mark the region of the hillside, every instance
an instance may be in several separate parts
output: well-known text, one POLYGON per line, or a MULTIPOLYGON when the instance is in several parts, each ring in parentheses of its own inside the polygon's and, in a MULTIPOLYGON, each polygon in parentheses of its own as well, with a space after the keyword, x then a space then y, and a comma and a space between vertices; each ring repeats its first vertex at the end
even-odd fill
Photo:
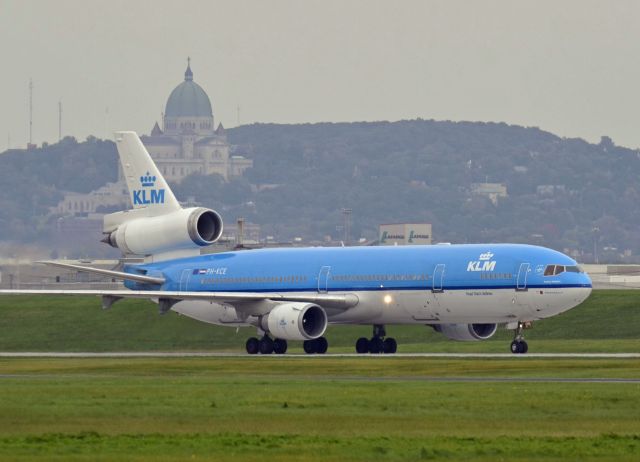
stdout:
MULTIPOLYGON (((231 131, 231 142, 252 145, 255 167, 250 175, 251 183, 278 183, 283 187, 256 195, 254 220, 265 224, 279 216, 278 227, 305 235, 335 232, 335 225, 340 223, 339 208, 353 208, 354 232, 374 237, 377 223, 412 221, 433 222, 435 239, 459 243, 504 241, 538 243, 561 249, 576 249, 588 254, 592 252, 595 237, 602 257, 604 247, 640 251, 640 213, 638 209, 640 161, 636 151, 617 147, 605 136, 597 146, 578 139, 563 139, 538 129, 486 123, 414 121, 348 124, 282 125, 251 125, 231 131), (488 198, 472 194, 472 184, 485 182, 506 184, 508 196, 494 205, 488 198), (593 228, 600 229, 594 237, 593 228)), ((616 260, 620 252, 612 251, 607 259, 616 260)), ((587 261, 592 255, 583 255, 587 261)))
MULTIPOLYGON (((534 243, 572 252, 579 260, 592 261, 594 245, 602 261, 640 261, 639 154, 634 150, 618 147, 606 136, 596 145, 580 139, 564 139, 539 129, 488 123, 413 120, 393 122, 288 125, 256 124, 228 130, 229 140, 255 161, 245 177, 225 184, 218 179, 194 176, 175 188, 179 198, 195 197, 200 203, 220 210, 228 223, 241 216, 262 226, 263 236, 274 235, 283 241, 300 235, 308 240, 322 240, 326 235, 341 236, 341 207, 353 208, 353 237, 376 238, 378 223, 431 221, 435 240, 460 243, 509 241, 534 243), (474 193, 477 183, 505 184, 508 197, 501 197, 494 203, 487 196, 474 193)), ((116 178, 116 161, 114 143, 92 139, 82 143, 66 138, 62 143, 31 151, 15 151, 0 155, 0 236, 4 239, 47 241, 46 209, 60 198, 59 190, 88 191, 116 178)))

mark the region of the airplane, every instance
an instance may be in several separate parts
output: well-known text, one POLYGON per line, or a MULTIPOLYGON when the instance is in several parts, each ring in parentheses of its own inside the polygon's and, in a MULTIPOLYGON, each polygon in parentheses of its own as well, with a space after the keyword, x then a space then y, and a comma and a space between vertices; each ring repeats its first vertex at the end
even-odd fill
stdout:
POLYGON ((356 339, 355 350, 359 354, 397 352, 397 341, 386 334, 386 325, 424 324, 452 340, 479 341, 492 338, 500 324, 515 332, 509 349, 515 354, 525 354, 529 349, 523 333, 533 322, 562 313, 582 303, 592 293, 591 279, 573 259, 557 251, 539 246, 516 244, 473 244, 451 245, 278 248, 232 251, 200 255, 200 249, 217 241, 223 233, 223 220, 216 211, 200 207, 182 208, 135 131, 121 131, 114 135, 133 208, 104 216, 104 242, 121 250, 124 256, 144 256, 143 263, 125 263, 121 271, 102 269, 55 261, 43 263, 75 270, 100 274, 125 281, 123 290, 1 290, 0 294, 94 295, 101 297, 105 310, 123 298, 149 299, 157 303, 162 315, 170 310, 203 322, 231 327, 254 326, 258 335, 247 339, 245 346, 247 354, 285 354, 288 341, 302 341, 306 354, 327 353, 328 343, 324 335, 329 324, 372 325, 372 336, 356 339))

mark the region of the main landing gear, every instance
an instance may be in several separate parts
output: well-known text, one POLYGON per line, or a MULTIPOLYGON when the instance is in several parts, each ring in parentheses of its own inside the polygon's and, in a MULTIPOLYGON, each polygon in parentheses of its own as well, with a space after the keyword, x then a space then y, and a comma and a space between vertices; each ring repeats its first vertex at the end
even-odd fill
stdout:
MULTIPOLYGON (((246 350, 248 354, 257 354, 259 353, 264 355, 273 353, 278 354, 282 354, 286 353, 288 345, 286 340, 282 339, 272 339, 265 333, 262 338, 250 337, 246 343, 246 350)), ((327 340, 323 337, 318 337, 320 338, 305 341, 303 344, 304 351, 308 354, 323 354, 327 352, 328 346, 327 340)))
POLYGON ((362 354, 368 353, 377 354, 381 353, 390 354, 396 353, 397 349, 397 343, 395 339, 390 337, 384 338, 386 337, 386 333, 384 325, 373 325, 373 336, 370 340, 364 337, 358 339, 355 346, 357 353, 362 354))
POLYGON ((523 331, 526 328, 531 327, 531 323, 518 322, 518 324, 514 334, 514 339, 511 343, 510 348, 512 353, 517 354, 523 354, 527 353, 528 349, 528 343, 524 340, 523 331))
POLYGON ((328 342, 325 337, 320 337, 315 339, 311 340, 304 341, 303 346, 305 353, 310 354, 323 354, 327 352, 328 346, 328 342))
POLYGON ((246 343, 246 350, 248 354, 255 354, 259 353, 264 354, 269 354, 273 353, 278 354, 284 354, 287 350, 287 341, 283 339, 277 339, 273 340, 266 334, 260 339, 253 337, 249 338, 246 343))

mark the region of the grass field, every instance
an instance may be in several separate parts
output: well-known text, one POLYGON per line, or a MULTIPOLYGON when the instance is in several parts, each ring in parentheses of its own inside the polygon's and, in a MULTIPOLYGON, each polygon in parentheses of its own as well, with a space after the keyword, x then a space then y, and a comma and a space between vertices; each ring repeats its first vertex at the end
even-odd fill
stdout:
POLYGON ((245 358, 129 359, 0 359, 0 460, 213 460, 246 461, 268 460, 351 461, 385 460, 394 461, 425 460, 636 460, 640 449, 640 385, 636 383, 567 383, 518 381, 492 382, 496 378, 640 378, 640 360, 541 359, 525 358, 459 360, 420 358, 249 357, 245 358), (476 383, 459 382, 459 377, 484 379, 476 383))
MULTIPOLYGON (((350 358, 290 356, 248 357, 235 358, 37 359, 0 359, 0 460, 108 461, 112 460, 319 461, 371 461, 455 460, 494 461, 637 460, 640 453, 640 383, 606 383, 560 382, 553 379, 640 379, 640 359, 543 359, 516 356, 503 359, 468 359, 373 357, 350 358)), ((255 333, 253 329, 236 330, 203 324, 177 315, 158 316, 155 305, 141 301, 124 301, 103 312, 97 298, 0 297, 0 351, 242 351, 246 337, 255 333)), ((526 333, 531 352, 640 352, 640 291, 601 291, 570 312, 541 322, 526 333)), ((388 333, 398 339, 400 352, 507 352, 511 333, 503 331, 487 342, 457 343, 421 326, 388 326, 388 333)), ((370 327, 331 327, 327 334, 332 352, 352 352, 354 338, 370 334, 370 327)), ((301 351, 300 345, 291 342, 291 351, 301 351)))
MULTIPOLYGON (((171 312, 163 316, 157 315, 157 306, 148 301, 126 300, 115 304, 112 309, 103 312, 98 298, 25 296, 2 296, 0 300, 0 351, 151 351, 155 350, 212 351, 243 351, 245 339, 255 333, 255 329, 245 328, 236 333, 235 329, 204 324, 171 312)), ((534 324, 534 328, 526 332, 530 352, 640 352, 640 291, 594 291, 586 302, 566 313, 534 324)), ((512 333, 501 329, 490 341, 465 343, 451 341, 423 326, 387 326, 388 335, 395 337, 399 344, 398 352, 507 352, 512 333)), ((327 332, 331 352, 352 352, 356 337, 371 335, 371 326, 330 326, 327 332)), ((301 351, 300 342, 290 342, 291 351, 301 351)))

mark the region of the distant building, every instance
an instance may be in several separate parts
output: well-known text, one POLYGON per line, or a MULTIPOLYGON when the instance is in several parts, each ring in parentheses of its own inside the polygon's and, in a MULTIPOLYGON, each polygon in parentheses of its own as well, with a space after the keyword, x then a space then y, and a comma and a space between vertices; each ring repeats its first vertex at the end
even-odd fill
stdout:
POLYGON ((494 205, 497 205, 499 198, 504 198, 508 197, 506 184, 496 183, 473 183, 471 186, 471 190, 472 194, 481 196, 488 197, 494 205))
POLYGON ((128 190, 123 180, 122 182, 108 183, 100 188, 87 194, 77 193, 67 193, 54 209, 56 213, 63 215, 81 215, 95 213, 100 207, 118 209, 128 208, 130 202, 128 190))
POLYGON ((536 188, 536 194, 539 196, 553 196, 559 194, 564 194, 566 191, 565 185, 538 185, 536 188))
POLYGON ((432 242, 432 225, 428 223, 401 223, 399 224, 383 224, 379 226, 379 245, 430 245, 432 242))
MULTIPOLYGON (((234 148, 227 140, 225 130, 221 123, 214 130, 214 119, 211 102, 207 94, 193 79, 193 73, 188 62, 183 81, 170 94, 166 104, 162 130, 156 122, 149 136, 141 136, 142 141, 167 181, 178 183, 190 174, 197 173, 205 175, 218 174, 226 180, 243 175, 245 170, 253 166, 253 161, 239 155, 232 155, 234 148)), ((119 182, 108 184, 87 194, 67 193, 62 201, 51 210, 55 213, 74 216, 91 214, 98 212, 100 208, 113 208, 117 206, 127 209, 131 202, 119 163, 119 182)))
POLYGON ((164 177, 170 182, 180 182, 184 177, 194 173, 200 173, 204 175, 219 174, 226 180, 232 177, 241 176, 247 168, 252 167, 253 161, 238 155, 231 155, 232 147, 228 142, 224 128, 220 122, 216 130, 215 128, 211 102, 207 94, 193 79, 193 74, 189 63, 183 81, 171 93, 166 104, 162 131, 156 122, 150 135, 142 137, 142 141, 164 177))

